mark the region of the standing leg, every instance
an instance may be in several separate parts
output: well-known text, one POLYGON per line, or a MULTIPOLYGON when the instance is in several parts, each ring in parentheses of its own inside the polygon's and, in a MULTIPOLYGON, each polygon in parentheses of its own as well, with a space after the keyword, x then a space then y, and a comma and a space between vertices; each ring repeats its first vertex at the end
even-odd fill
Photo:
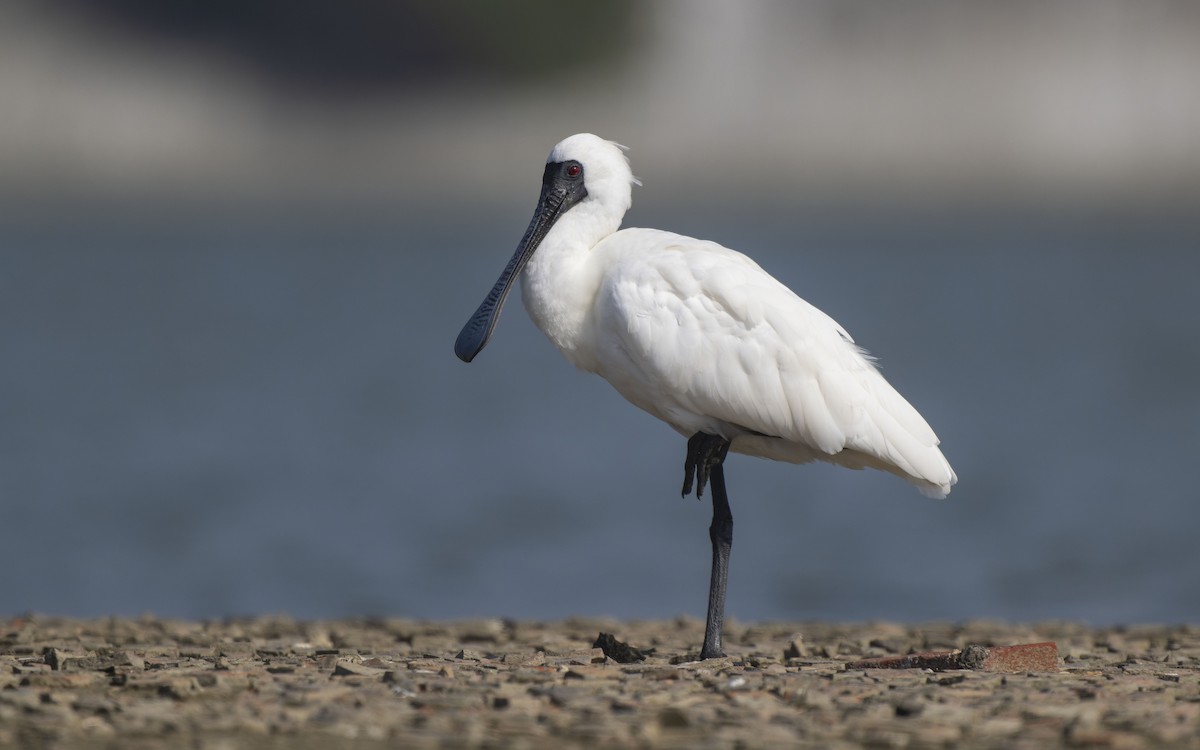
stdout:
POLYGON ((711 471, 713 510, 713 517, 709 532, 713 550, 709 597, 704 641, 701 652, 701 659, 723 657, 722 637, 725 596, 733 529, 733 521, 726 493, 722 464, 716 464, 711 471))
POLYGON ((713 496, 713 518, 709 531, 713 552, 705 635, 701 653, 701 660, 724 656, 722 648, 722 634, 725 596, 732 539, 733 521, 727 497, 723 472, 723 463, 731 443, 723 438, 698 432, 689 439, 683 490, 685 496, 691 492, 694 476, 697 498, 701 498, 705 486, 711 477, 713 496))

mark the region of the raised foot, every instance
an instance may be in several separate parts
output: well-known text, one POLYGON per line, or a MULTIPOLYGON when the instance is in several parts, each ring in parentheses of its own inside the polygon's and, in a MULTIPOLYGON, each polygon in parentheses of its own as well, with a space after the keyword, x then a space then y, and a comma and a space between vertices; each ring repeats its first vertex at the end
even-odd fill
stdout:
POLYGON ((687 454, 685 461, 685 476, 681 493, 685 497, 691 493, 694 486, 697 499, 701 498, 708 483, 712 468, 722 464, 730 447, 730 441, 720 436, 699 432, 689 438, 687 454))

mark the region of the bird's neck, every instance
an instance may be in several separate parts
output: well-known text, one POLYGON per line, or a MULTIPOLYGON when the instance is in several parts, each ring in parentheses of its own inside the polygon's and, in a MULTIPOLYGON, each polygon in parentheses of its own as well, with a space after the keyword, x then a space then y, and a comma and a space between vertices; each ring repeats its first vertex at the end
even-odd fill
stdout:
POLYGON ((522 281, 522 298, 531 319, 572 364, 589 371, 595 371, 594 355, 587 332, 590 325, 594 301, 602 279, 602 264, 595 251, 596 246, 619 228, 621 217, 588 205, 580 205, 564 215, 547 235, 524 270, 522 281))

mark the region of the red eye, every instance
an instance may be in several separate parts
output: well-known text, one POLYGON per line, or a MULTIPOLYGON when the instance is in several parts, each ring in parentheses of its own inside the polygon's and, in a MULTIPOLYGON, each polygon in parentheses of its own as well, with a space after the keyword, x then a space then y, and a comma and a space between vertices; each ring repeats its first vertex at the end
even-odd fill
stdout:
POLYGON ((572 164, 567 166, 565 171, 567 176, 572 178, 577 177, 582 173, 582 167, 577 164, 572 164))

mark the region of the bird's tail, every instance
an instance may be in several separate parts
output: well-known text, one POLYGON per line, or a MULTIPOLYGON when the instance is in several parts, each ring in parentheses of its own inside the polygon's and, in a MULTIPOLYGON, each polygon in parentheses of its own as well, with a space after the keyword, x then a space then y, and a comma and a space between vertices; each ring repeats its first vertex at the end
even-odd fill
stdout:
MULTIPOLYGON (((874 397, 866 400, 868 430, 863 434, 851 436, 847 441, 846 448, 839 456, 851 452, 856 455, 844 457, 849 461, 860 460, 864 465, 890 472, 907 480, 926 496, 936 498, 945 498, 958 478, 939 447, 940 440, 925 420, 876 370, 868 386, 874 397)), ((832 457, 838 463, 849 464, 832 457)))

